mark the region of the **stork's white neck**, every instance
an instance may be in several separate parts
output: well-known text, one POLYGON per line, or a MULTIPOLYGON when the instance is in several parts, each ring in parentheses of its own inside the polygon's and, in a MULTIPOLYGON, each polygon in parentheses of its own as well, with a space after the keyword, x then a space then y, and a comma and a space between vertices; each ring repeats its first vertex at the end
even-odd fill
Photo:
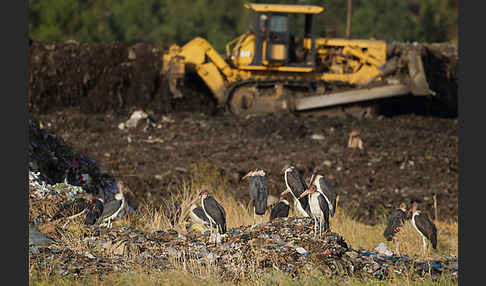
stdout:
POLYGON ((204 212, 208 218, 212 223, 216 224, 216 222, 214 220, 207 212, 204 205, 204 199, 207 197, 202 197, 201 200, 201 205, 203 209, 204 212))
POLYGON ((287 173, 291 171, 292 170, 288 170, 291 168, 289 168, 285 171, 285 175, 284 175, 286 186, 289 191, 296 201, 297 199, 297 198, 291 189, 288 183, 287 174, 287 173))
POLYGON ((316 192, 309 194, 309 201, 311 213, 312 213, 314 217, 321 217, 322 215, 322 211, 321 211, 318 199, 318 195, 319 197, 320 193, 316 192))
POLYGON ((415 217, 420 214, 420 211, 416 210, 417 211, 413 212, 412 217, 412 223, 417 232, 423 237, 425 237, 423 233, 420 231, 416 225, 415 221, 415 217))

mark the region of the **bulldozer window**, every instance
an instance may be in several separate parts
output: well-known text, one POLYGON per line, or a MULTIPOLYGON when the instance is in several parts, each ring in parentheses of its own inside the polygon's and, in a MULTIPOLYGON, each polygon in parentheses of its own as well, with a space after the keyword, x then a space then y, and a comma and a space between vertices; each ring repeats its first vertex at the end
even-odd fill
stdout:
POLYGON ((287 32, 288 29, 287 24, 287 16, 273 15, 270 20, 270 31, 273 32, 283 33, 287 32))

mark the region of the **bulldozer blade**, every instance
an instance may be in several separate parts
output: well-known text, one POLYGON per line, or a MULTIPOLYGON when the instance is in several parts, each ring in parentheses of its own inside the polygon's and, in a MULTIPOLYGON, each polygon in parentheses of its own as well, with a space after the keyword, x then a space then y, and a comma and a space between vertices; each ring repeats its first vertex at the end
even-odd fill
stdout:
POLYGON ((426 95, 435 95, 435 92, 431 91, 427 82, 420 51, 416 49, 409 49, 408 52, 408 67, 410 79, 410 83, 411 87, 410 90, 413 95, 425 96, 426 95))
POLYGON ((390 85, 365 89, 360 89, 347 91, 328 94, 314 96, 296 99, 293 107, 297 111, 338 105, 382 98, 402 95, 410 93, 410 89, 408 86, 401 84, 393 84, 395 85, 390 85))

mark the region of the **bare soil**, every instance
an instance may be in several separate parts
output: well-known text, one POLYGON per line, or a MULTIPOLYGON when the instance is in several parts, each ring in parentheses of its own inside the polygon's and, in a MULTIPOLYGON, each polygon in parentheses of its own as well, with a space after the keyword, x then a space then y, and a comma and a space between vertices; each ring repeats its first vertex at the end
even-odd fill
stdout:
MULTIPOLYGON (((238 181, 250 169, 258 167, 267 170, 271 194, 276 195, 285 189, 282 168, 288 163, 295 165, 307 179, 315 170, 325 175, 336 188, 340 195, 339 206, 362 222, 373 224, 380 221, 383 215, 403 201, 419 199, 429 216, 434 217, 434 194, 437 200, 439 219, 458 219, 458 127, 457 112, 442 113, 436 102, 429 99, 408 98, 386 102, 381 105, 381 115, 363 119, 348 117, 329 117, 316 112, 296 114, 287 113, 239 118, 225 111, 215 109, 214 103, 202 93, 191 92, 182 100, 171 99, 161 74, 161 50, 148 43, 124 43, 108 45, 66 44, 45 44, 32 41, 29 98, 29 108, 31 115, 68 144, 100 163, 103 169, 127 183, 139 198, 131 202, 135 207, 142 198, 158 204, 167 197, 168 186, 180 184, 183 179, 189 177, 191 164, 210 163, 232 178, 230 191, 245 201, 249 199, 248 183, 238 181), (137 108, 147 112, 153 125, 144 120, 135 128, 122 130, 118 128, 137 108), (352 129, 358 129, 364 145, 363 150, 347 148, 348 136, 352 129), (314 135, 321 135, 320 140, 312 139, 314 135)), ((447 97, 457 96, 457 83, 448 81, 447 97)), ((451 77, 440 69, 437 77, 451 77)), ((444 65, 447 60, 445 56, 436 66, 444 65)))

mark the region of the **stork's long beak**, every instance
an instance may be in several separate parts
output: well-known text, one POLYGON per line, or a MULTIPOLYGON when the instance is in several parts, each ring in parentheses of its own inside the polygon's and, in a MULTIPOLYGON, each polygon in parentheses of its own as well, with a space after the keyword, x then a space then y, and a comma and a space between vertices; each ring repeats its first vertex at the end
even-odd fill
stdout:
POLYGON ((247 178, 249 175, 250 177, 251 172, 252 171, 249 172, 244 176, 240 179, 240 182, 247 178))
POLYGON ((311 193, 310 190, 307 190, 303 192, 299 197, 300 198, 302 198, 307 195, 311 193))
POLYGON ((289 189, 286 189, 282 192, 281 192, 280 196, 284 196, 285 194, 289 193, 289 189))

